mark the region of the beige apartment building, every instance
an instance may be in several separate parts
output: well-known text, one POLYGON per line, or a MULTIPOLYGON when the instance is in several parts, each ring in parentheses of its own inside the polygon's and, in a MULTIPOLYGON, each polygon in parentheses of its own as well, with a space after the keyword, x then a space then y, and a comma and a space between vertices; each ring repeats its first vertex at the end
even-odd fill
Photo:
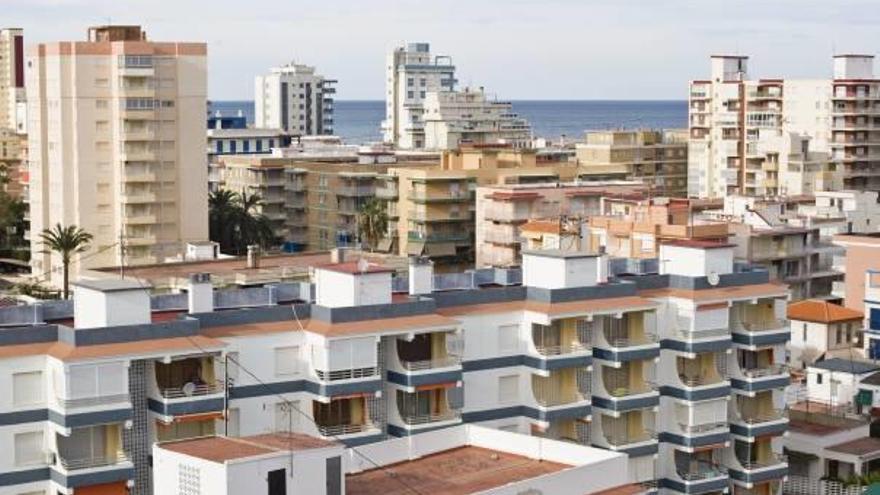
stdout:
POLYGON ((0 128, 0 175, 4 180, 0 185, 7 194, 14 198, 22 198, 24 187, 26 180, 26 151, 27 147, 26 136, 15 133, 14 130, 6 128, 0 128))
POLYGON ((687 160, 688 134, 687 130, 611 130, 607 131, 590 131, 586 133, 585 142, 576 144, 576 157, 583 176, 589 177, 597 175, 618 174, 625 179, 641 181, 653 189, 654 193, 660 196, 683 197, 687 196, 687 160))
POLYGON ((0 29, 0 129, 10 129, 18 133, 26 132, 25 119, 25 90, 23 30, 18 28, 0 29))
POLYGON ((152 42, 139 26, 104 26, 89 28, 87 40, 42 43, 28 48, 26 82, 28 95, 29 175, 32 266, 36 275, 57 274, 59 258, 45 254, 37 233, 56 224, 78 226, 95 236, 88 251, 77 256, 73 264, 74 273, 81 268, 152 263, 183 255, 187 242, 208 240, 208 227, 206 142, 205 129, 207 74, 207 48, 205 43, 177 42, 152 42))

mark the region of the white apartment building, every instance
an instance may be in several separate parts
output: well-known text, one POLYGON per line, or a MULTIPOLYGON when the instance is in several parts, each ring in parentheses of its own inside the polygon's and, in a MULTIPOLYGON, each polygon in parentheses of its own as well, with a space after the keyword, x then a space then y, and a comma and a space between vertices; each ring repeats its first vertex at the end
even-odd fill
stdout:
POLYGON ((150 493, 150 452, 154 443, 218 434, 239 438, 290 431, 354 446, 420 435, 468 423, 627 454, 628 481, 658 486, 664 494, 743 493, 778 494, 787 464, 773 453, 771 441, 786 431, 787 420, 780 411, 789 374, 781 363, 789 333, 784 322, 787 288, 770 282, 767 272, 734 263, 730 244, 684 241, 660 246, 661 273, 612 273, 604 256, 556 251, 524 252, 522 270, 492 269, 434 276, 431 262, 413 261, 406 279, 395 278, 389 269, 362 261, 315 266, 312 284, 281 284, 236 291, 214 291, 209 276, 193 275, 185 294, 150 296, 143 285, 132 279, 79 281, 73 301, 0 309, 0 317, 9 327, 0 341, 0 378, 10 392, 0 399, 0 439, 10 447, 0 454, 0 493, 87 491, 87 487, 110 484, 103 493, 150 493))
POLYGON ((531 141, 531 128, 527 120, 513 113, 512 104, 504 101, 490 100, 482 88, 476 90, 467 88, 460 91, 432 91, 427 93, 423 104, 424 108, 424 148, 431 150, 446 150, 457 149, 462 144, 506 144, 518 148, 530 147, 531 141))
POLYGON ((689 100, 689 195, 693 197, 718 197, 736 193, 749 195, 795 194, 830 189, 839 185, 841 180, 847 189, 876 190, 880 187, 879 121, 875 116, 880 108, 880 82, 873 75, 873 55, 839 55, 834 58, 832 79, 799 80, 785 79, 750 79, 747 68, 748 56, 711 56, 711 79, 691 81, 689 100), (809 138, 809 147, 803 146, 803 135, 809 138))
POLYGON ((410 43, 405 46, 395 48, 386 58, 386 117, 382 124, 383 140, 401 149, 420 149, 425 147, 424 106, 429 92, 454 91, 456 82, 455 75, 455 68, 449 56, 431 55, 429 43, 410 43))
POLYGON ((42 43, 30 48, 27 59, 28 112, 32 267, 35 275, 59 277, 59 258, 44 253, 38 233, 57 224, 77 226, 95 236, 89 250, 74 257, 72 269, 115 265, 153 263, 182 254, 188 241, 205 241, 208 237, 207 174, 205 125, 207 78, 206 63, 207 49, 204 43, 148 41, 140 26, 106 26, 90 28, 88 41, 42 43))
POLYGON ((23 36, 23 30, 18 28, 0 29, 0 128, 14 130, 18 133, 26 133, 25 102, 24 49, 23 36))
POLYGON ((337 81, 325 77, 317 73, 315 67, 292 62, 285 65, 271 68, 269 74, 255 77, 255 119, 254 126, 258 128, 279 129, 292 135, 332 135, 334 131, 333 127, 334 95, 336 91, 334 85, 337 81))

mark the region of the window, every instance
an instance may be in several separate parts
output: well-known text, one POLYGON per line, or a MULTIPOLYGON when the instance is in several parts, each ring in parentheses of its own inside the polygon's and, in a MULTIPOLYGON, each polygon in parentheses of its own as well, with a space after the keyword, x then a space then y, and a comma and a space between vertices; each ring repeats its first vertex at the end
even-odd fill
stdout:
POLYGON ((244 141, 243 139, 243 152, 248 153, 250 150, 250 140, 245 139, 244 141))
POLYGON ((42 371, 36 371, 34 372, 13 373, 13 405, 17 407, 38 404, 42 402, 44 397, 43 390, 42 371))
POLYGON ((516 402, 518 399, 518 386, 519 388, 518 379, 519 379, 518 375, 511 375, 507 376, 501 376, 498 380, 498 403, 504 404, 516 402))
POLYGON ((276 376, 286 376, 298 374, 298 366, 299 346, 292 346, 288 347, 275 348, 275 372, 276 376))
POLYGON ((221 140, 217 140, 219 141, 216 141, 216 153, 220 154, 221 153, 223 152, 223 144, 221 140))
POLYGON ((424 91, 420 91, 420 98, 424 99, 426 96, 426 92, 424 91))
POLYGON ((414 98, 414 92, 412 91, 408 91, 407 94, 407 98, 411 99, 414 98))
POLYGON ((230 146, 230 153, 234 153, 233 154, 237 152, 237 143, 234 139, 229 142, 230 146))
POLYGON ((836 342, 837 344, 841 344, 842 340, 842 329, 838 326, 836 329, 836 342))
POLYGON ((408 78, 407 81, 407 86, 412 87, 414 84, 414 78, 408 78))
POLYGON ((506 353, 512 353, 518 351, 519 333, 519 326, 515 324, 513 325, 503 325, 498 328, 498 344, 499 352, 506 353))
POLYGON ((96 101, 95 99, 96 108, 99 109, 107 109, 108 107, 108 101, 105 99, 97 99, 96 101))
POLYGON ((257 139, 256 142, 256 150, 257 152, 261 152, 262 150, 262 139, 257 139))
POLYGON ((823 377, 822 373, 817 373, 816 378, 816 384, 822 384, 823 382, 823 377))
POLYGON ((43 435, 42 431, 19 433, 14 435, 14 446, 15 466, 25 466, 39 464, 43 464, 45 460, 43 453, 43 435))
POLYGON ((807 340, 807 324, 805 323, 803 323, 802 328, 802 339, 805 343, 807 340))
POLYGON ((109 86, 109 80, 106 78, 96 78, 95 81, 95 86, 101 88, 105 88, 109 86))

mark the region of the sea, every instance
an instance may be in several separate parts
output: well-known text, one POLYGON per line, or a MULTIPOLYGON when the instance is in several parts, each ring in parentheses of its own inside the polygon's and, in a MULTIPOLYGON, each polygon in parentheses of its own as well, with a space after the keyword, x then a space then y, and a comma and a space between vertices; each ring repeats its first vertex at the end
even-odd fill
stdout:
MULTIPOLYGON (((562 137, 580 139, 586 130, 687 128, 687 101, 585 100, 513 100, 513 111, 530 121, 535 137, 556 139, 562 137)), ((384 100, 336 100, 334 104, 334 121, 335 134, 341 136, 346 143, 359 144, 381 141, 380 124, 384 117, 384 100)), ((254 101, 226 101, 210 101, 210 112, 219 111, 224 115, 233 115, 241 111, 247 118, 249 125, 254 121, 254 101)))

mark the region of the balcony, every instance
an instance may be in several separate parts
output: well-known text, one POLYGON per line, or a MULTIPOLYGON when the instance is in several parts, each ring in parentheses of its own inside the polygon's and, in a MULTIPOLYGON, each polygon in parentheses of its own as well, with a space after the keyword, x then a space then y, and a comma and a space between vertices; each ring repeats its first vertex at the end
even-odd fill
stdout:
POLYGON ((312 401, 312 414, 319 435, 345 441, 353 437, 359 437, 375 435, 381 433, 381 429, 373 422, 372 417, 373 410, 377 407, 376 401, 383 400, 373 397, 354 397, 350 398, 334 399, 327 403, 312 401))
POLYGON ((721 397, 729 395, 729 386, 728 377, 724 368, 726 364, 727 356, 723 350, 719 352, 712 352, 700 353, 691 358, 686 355, 678 355, 675 360, 678 383, 673 385, 671 393, 681 399, 694 401, 721 397))
POLYGON ((489 243, 507 245, 514 245, 522 243, 522 239, 516 228, 510 225, 487 225, 484 232, 484 241, 489 243))
POLYGON ((156 193, 150 192, 139 192, 135 193, 127 193, 123 194, 122 199, 122 203, 135 204, 145 204, 158 202, 157 201, 158 198, 156 193))
POLYGON ((413 190, 410 194, 410 200, 415 203, 436 203, 469 202, 472 196, 470 192, 467 188, 459 190, 451 190, 443 192, 435 191, 428 192, 416 190, 413 190))
POLYGON ((531 217, 530 205, 525 203, 513 203, 504 203, 488 204, 484 212, 484 216, 485 220, 493 221, 503 223, 527 222, 531 217))
POLYGON ((607 316, 602 316, 599 326, 601 330, 594 341, 594 358, 615 362, 622 362, 636 360, 652 359, 658 357, 660 348, 658 336, 653 331, 654 314, 645 312, 624 313, 621 317, 607 316))
POLYGON ((692 494, 701 494, 724 491, 728 488, 729 481, 727 469, 715 460, 711 451, 690 454, 676 449, 674 454, 675 470, 673 476, 661 480, 661 486, 681 493, 692 494))
POLYGON ((594 441, 595 445, 611 450, 637 456, 653 453, 657 452, 657 442, 658 436, 654 428, 656 421, 656 414, 647 410, 641 410, 624 413, 616 416, 600 413, 596 418, 596 425, 600 433, 594 441))
POLYGON ((154 362, 155 376, 155 385, 147 395, 151 399, 150 409, 161 416, 162 421, 168 423, 176 416, 223 411, 225 388, 223 382, 215 378, 215 360, 213 356, 204 356, 174 360, 169 363, 154 362))
POLYGON ((772 480, 779 480, 787 475, 788 467, 787 459, 783 456, 773 452, 770 440, 765 438, 749 442, 735 439, 734 446, 734 458, 729 471, 731 479, 750 484, 766 482, 772 480))
POLYGON ((595 406, 611 411, 621 412, 658 406, 659 402, 659 388, 656 382, 648 377, 655 374, 653 361, 634 361, 623 363, 618 367, 600 364, 597 370, 599 374, 598 386, 593 391, 593 397, 592 401, 595 406))
POLYGON ((416 387, 446 383, 453 383, 462 380, 462 372, 461 361, 463 350, 463 340, 459 334, 451 331, 416 334, 410 339, 398 338, 391 342, 397 343, 391 347, 388 365, 388 381, 401 386, 410 391, 414 391, 416 387))
POLYGON ((752 393, 786 387, 790 381, 788 366, 783 363, 775 362, 776 356, 773 348, 765 348, 756 350, 736 349, 736 364, 732 378, 730 383, 737 389, 752 393))
POLYGON ((334 190, 337 196, 354 197, 360 197, 375 196, 375 188, 371 185, 359 185, 357 186, 340 186, 334 190))
POLYGON ((314 369, 314 371, 318 379, 323 382, 330 382, 352 380, 363 379, 367 378, 372 379, 378 376, 378 367, 364 367, 366 368, 346 369, 330 371, 314 369))
POLYGON ((532 346, 530 354, 536 355, 537 359, 527 358, 525 365, 545 371, 568 367, 585 367, 591 365, 591 332, 590 323, 581 319, 570 318, 566 319, 554 320, 550 325, 532 324, 532 346))
POLYGON ((454 387, 441 387, 428 390, 424 390, 411 393, 400 390, 396 391, 396 407, 393 415, 389 419, 389 430, 393 431, 395 427, 407 431, 411 431, 455 424, 461 422, 461 409, 458 405, 454 405, 449 394, 461 394, 461 389, 454 387), (400 425, 395 425, 398 421, 400 425))
POLYGON ((83 478, 98 477, 104 482, 126 481, 132 477, 133 464, 122 448, 122 424, 108 424, 72 429, 70 436, 56 435, 57 451, 52 469, 58 474, 53 473, 52 480, 65 487, 76 488, 85 484, 83 478))
POLYGON ((460 230, 456 231, 436 231, 430 232, 414 231, 410 230, 408 233, 408 240, 422 242, 462 242, 470 240, 471 236, 469 232, 460 230))

